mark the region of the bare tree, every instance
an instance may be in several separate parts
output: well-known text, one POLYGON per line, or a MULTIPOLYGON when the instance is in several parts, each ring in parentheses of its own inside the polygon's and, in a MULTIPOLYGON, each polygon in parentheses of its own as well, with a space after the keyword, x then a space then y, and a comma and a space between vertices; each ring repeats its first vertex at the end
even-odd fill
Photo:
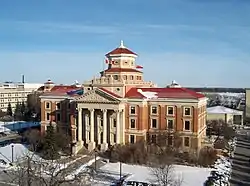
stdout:
POLYGON ((72 185, 81 186, 85 185, 90 184, 91 178, 90 174, 87 171, 74 173, 76 167, 74 164, 64 163, 59 160, 44 160, 32 153, 33 154, 26 154, 22 157, 18 159, 13 167, 15 168, 9 170, 7 173, 13 177, 13 181, 12 182, 21 186, 51 186, 72 185))
POLYGON ((164 154, 160 154, 158 157, 158 162, 155 163, 151 165, 150 170, 151 173, 154 179, 153 182, 158 182, 156 183, 162 186, 181 186, 183 182, 183 180, 182 175, 178 175, 175 171, 174 166, 172 163, 172 158, 168 157, 166 160, 166 156, 164 154))

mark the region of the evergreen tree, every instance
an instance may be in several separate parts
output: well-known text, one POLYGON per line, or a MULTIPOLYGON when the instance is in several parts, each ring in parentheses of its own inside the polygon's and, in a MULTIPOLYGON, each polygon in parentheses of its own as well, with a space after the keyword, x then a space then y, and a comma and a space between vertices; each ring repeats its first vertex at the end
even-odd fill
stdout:
POLYGON ((18 102, 17 102, 14 113, 14 116, 15 120, 22 120, 21 106, 18 102))
POLYGON ((53 160, 59 158, 59 147, 57 143, 57 136, 54 128, 51 123, 49 126, 47 126, 46 134, 45 134, 43 142, 43 149, 42 147, 44 158, 45 158, 53 160))
POLYGON ((23 102, 25 101, 23 101, 20 106, 20 111, 22 118, 22 120, 27 121, 28 120, 27 115, 27 108, 25 103, 23 102))
POLYGON ((13 116, 13 113, 12 108, 10 102, 8 104, 7 111, 7 115, 12 116, 13 116))

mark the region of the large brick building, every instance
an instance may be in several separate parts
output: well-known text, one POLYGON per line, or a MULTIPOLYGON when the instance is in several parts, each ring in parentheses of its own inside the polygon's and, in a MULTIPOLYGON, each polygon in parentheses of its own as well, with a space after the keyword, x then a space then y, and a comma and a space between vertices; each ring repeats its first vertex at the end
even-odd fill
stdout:
MULTIPOLYGON (((81 88, 74 86, 58 86, 49 81, 45 85, 45 92, 41 97, 41 116, 42 131, 46 131, 46 126, 50 123, 55 123, 66 131, 72 137, 73 151, 78 152, 83 146, 87 147, 90 151, 98 147, 105 151, 109 145, 118 144, 134 143, 141 140, 146 140, 147 136, 151 136, 151 139, 156 139, 158 134, 165 131, 177 131, 181 139, 181 146, 183 150, 199 150, 205 137, 206 125, 206 105, 207 101, 204 95, 195 92, 188 89, 183 88, 174 82, 167 88, 157 88, 155 84, 151 82, 147 82, 143 80, 143 73, 140 66, 136 65, 136 54, 124 46, 121 41, 121 46, 106 54, 108 64, 108 68, 100 73, 100 77, 95 77, 91 80, 83 83, 82 88, 84 92, 82 95, 74 94, 81 88)), ((167 141, 168 144, 172 144, 172 139, 170 134, 167 141)))

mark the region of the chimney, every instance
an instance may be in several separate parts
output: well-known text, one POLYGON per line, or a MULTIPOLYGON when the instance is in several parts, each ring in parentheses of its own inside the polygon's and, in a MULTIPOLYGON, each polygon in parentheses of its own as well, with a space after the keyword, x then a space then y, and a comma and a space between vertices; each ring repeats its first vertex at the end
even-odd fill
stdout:
POLYGON ((22 75, 22 83, 25 83, 25 77, 26 76, 22 75))

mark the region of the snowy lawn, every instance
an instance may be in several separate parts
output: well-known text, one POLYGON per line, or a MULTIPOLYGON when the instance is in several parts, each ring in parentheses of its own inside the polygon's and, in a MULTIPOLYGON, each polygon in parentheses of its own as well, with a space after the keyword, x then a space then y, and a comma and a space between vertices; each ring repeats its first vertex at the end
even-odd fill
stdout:
MULTIPOLYGON (((183 179, 183 183, 182 186, 202 186, 206 180, 210 173, 211 169, 205 168, 191 167, 189 166, 175 165, 174 168, 176 175, 181 175, 183 179)), ((122 173, 128 174, 132 174, 125 180, 127 181, 131 181, 148 182, 155 183, 155 179, 151 173, 150 169, 149 168, 144 166, 134 165, 122 164, 122 173)), ((119 170, 120 164, 118 163, 108 163, 102 167, 101 166, 101 170, 113 172, 119 175, 119 170)))

